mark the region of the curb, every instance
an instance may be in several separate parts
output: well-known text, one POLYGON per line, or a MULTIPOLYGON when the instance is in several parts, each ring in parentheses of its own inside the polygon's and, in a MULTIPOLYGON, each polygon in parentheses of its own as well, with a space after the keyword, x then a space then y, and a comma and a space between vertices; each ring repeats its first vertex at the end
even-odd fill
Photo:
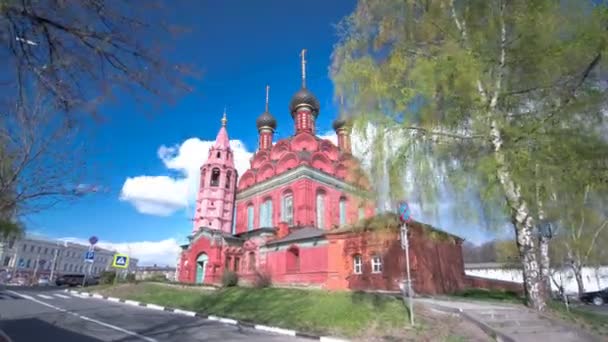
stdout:
POLYGON ((93 298, 107 300, 113 302, 117 302, 129 305, 137 306, 159 311, 163 311, 193 317, 219 322, 224 324, 233 325, 240 327, 248 328, 272 333, 321 341, 324 342, 348 342, 348 340, 300 332, 293 330, 256 324, 252 322, 235 320, 235 319, 203 314, 198 312, 190 311, 140 302, 131 300, 127 300, 115 297, 103 296, 97 293, 92 293, 67 289, 63 291, 93 298))
POLYGON ((479 327, 483 331, 489 336, 495 339, 499 342, 516 342, 513 338, 496 329, 485 323, 479 320, 468 314, 461 309, 443 306, 443 305, 432 303, 419 303, 428 306, 437 310, 452 314, 456 314, 460 316, 479 327))

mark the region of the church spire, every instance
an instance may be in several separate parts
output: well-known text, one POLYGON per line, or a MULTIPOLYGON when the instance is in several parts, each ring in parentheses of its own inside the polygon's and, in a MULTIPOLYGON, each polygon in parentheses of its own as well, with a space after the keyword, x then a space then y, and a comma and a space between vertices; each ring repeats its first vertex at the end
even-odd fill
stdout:
POLYGON ((300 54, 301 58, 302 77, 302 88, 306 88, 306 61, 305 57, 307 50, 303 48, 300 54))
POLYGON ((221 118, 222 127, 225 127, 227 123, 228 119, 227 121, 226 107, 224 107, 224 110, 222 120, 221 118))

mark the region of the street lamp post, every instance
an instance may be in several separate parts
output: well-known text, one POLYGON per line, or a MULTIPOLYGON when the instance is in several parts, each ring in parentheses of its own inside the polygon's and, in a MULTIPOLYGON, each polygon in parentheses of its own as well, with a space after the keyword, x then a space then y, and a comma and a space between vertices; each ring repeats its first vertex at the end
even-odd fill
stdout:
POLYGON ((408 205, 404 200, 399 206, 399 217, 402 224, 400 229, 401 239, 401 245, 404 250, 405 255, 406 269, 406 277, 407 293, 409 310, 410 322, 411 325, 414 325, 413 294, 411 280, 410 268, 409 247, 408 227, 407 224, 411 219, 410 209, 408 205))

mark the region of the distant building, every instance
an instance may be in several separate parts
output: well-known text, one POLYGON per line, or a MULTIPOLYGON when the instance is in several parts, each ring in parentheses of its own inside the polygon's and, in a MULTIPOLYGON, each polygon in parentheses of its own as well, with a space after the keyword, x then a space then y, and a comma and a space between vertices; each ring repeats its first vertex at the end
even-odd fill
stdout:
MULTIPOLYGON (((95 256, 93 264, 84 261, 85 254, 90 246, 65 241, 28 237, 23 239, 0 242, 0 274, 10 274, 12 278, 20 277, 30 279, 42 276, 51 276, 55 278, 59 275, 72 273, 98 276, 104 271, 111 269, 113 255, 117 252, 95 246, 95 256)), ((134 272, 137 267, 137 259, 131 258, 129 264, 129 271, 134 272)))
POLYGON ((137 268, 136 275, 136 279, 140 280, 144 280, 164 276, 166 280, 172 281, 176 281, 176 268, 167 266, 157 266, 156 264, 152 266, 141 266, 137 268))

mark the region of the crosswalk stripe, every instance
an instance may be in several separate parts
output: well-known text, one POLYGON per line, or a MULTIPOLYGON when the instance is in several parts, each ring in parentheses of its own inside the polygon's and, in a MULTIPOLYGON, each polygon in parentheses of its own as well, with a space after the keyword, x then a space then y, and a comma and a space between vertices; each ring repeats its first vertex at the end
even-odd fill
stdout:
POLYGON ((37 296, 45 299, 53 299, 53 297, 42 294, 37 294, 37 296))
POLYGON ((67 299, 71 298, 71 297, 61 294, 53 294, 57 297, 67 299))

